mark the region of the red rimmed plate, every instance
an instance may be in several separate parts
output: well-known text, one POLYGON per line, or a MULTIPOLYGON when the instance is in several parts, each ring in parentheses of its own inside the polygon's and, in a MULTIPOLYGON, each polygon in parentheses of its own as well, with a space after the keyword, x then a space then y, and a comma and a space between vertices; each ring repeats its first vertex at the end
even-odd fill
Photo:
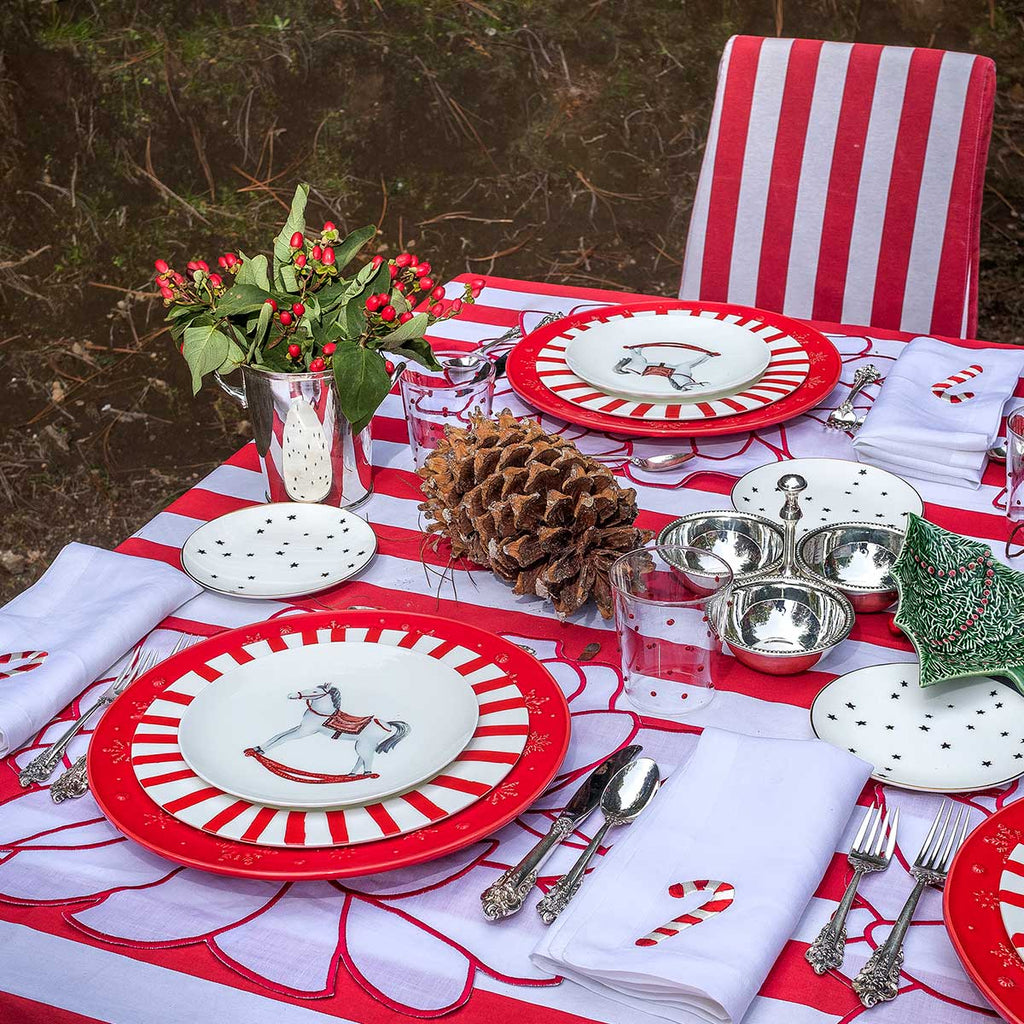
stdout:
MULTIPOLYGON (((286 634, 277 641, 243 642, 228 652, 182 658, 163 672, 172 682, 155 695, 133 736, 131 761, 135 775, 154 802, 178 820, 219 837, 267 846, 342 847, 407 833, 452 816, 484 796, 503 780, 524 750, 530 727, 524 696, 498 664, 452 640, 411 629, 370 629, 347 626, 286 634), (326 762, 352 762, 351 743, 381 721, 365 721, 344 740, 326 724, 286 746, 287 754, 271 750, 258 757, 243 755, 245 742, 223 735, 253 710, 248 695, 263 682, 281 695, 304 685, 295 656, 312 652, 329 669, 346 697, 364 672, 371 677, 364 689, 379 702, 392 674, 400 685, 422 691, 420 714, 407 714, 406 734, 380 757, 380 778, 370 776, 381 797, 341 803, 348 786, 368 784, 355 775, 318 775, 290 764, 314 743, 326 762), (268 784, 281 786, 282 799, 275 807, 218 787, 215 774, 190 763, 181 735, 184 715, 227 677, 232 700, 210 709, 216 729, 203 756, 230 760, 233 773, 252 778, 256 790, 268 784), (417 742, 427 748, 463 698, 464 687, 472 708, 471 738, 460 742, 458 756, 445 756, 431 776, 411 787, 386 783, 392 753, 417 742), (365 669, 378 649, 391 659, 390 667, 365 669), (432 661, 441 669, 437 687, 426 687, 432 661), (392 661, 399 654, 412 659, 412 664, 392 661), (259 679, 244 675, 256 665, 259 679)), ((330 720, 315 709, 318 703, 333 707, 328 689, 314 685, 321 678, 315 671, 306 683, 323 693, 298 713, 316 725, 330 720)), ((380 737, 369 734, 371 748, 380 737)))
POLYGON ((92 793, 106 816, 123 834, 163 857, 192 867, 233 876, 289 880, 348 877, 396 869, 444 856, 491 834, 535 802, 557 772, 568 746, 570 726, 568 707, 560 688, 544 667, 523 649, 487 631, 439 617, 401 612, 356 611, 340 613, 322 612, 291 616, 224 633, 188 649, 139 679, 110 707, 97 728, 89 749, 89 774, 92 793), (449 639, 500 666, 521 693, 529 715, 529 735, 521 757, 501 783, 486 796, 451 817, 406 834, 344 848, 264 847, 208 834, 176 820, 152 802, 135 775, 131 761, 132 738, 149 705, 178 677, 179 658, 205 662, 234 650, 241 643, 281 643, 288 634, 340 628, 400 630, 449 639))
MULTIPOLYGON (((825 399, 839 380, 842 360, 832 343, 820 332, 800 322, 772 312, 728 304, 663 300, 648 301, 584 311, 540 328, 522 340, 511 353, 507 366, 507 376, 514 390, 531 405, 560 419, 594 429, 630 436, 718 436, 754 430, 783 422, 807 411, 825 399), (699 420, 625 418, 574 404, 549 390, 538 372, 538 356, 554 340, 596 317, 628 316, 643 312, 666 313, 681 309, 699 315, 709 313, 724 319, 737 317, 763 323, 792 338, 805 351, 809 367, 807 377, 800 386, 777 401, 731 415, 720 415, 713 408, 699 420)), ((718 403, 697 403, 709 407, 718 403)))
MULTIPOLYGON (((1012 1024, 1024 1024, 1024 962, 1004 924, 1007 907, 1020 899, 1008 875, 1014 875, 1015 853, 1024 841, 1024 799, 1010 804, 983 821, 969 836, 957 854, 945 885, 943 903, 945 925, 953 946, 968 975, 1001 1015, 1012 1024)), ((1016 939, 1024 944, 1024 936, 1016 939)))
POLYGON ((590 310, 583 322, 568 327, 544 346, 537 356, 537 374, 550 392, 584 409, 617 417, 639 420, 708 420, 764 408, 798 389, 810 373, 808 354, 796 338, 760 317, 695 311, 689 308, 661 308, 644 311, 626 305, 615 311, 590 310), (765 355, 759 371, 736 387, 720 390, 704 398, 688 397, 689 382, 704 370, 704 362, 725 361, 728 347, 715 342, 716 331, 733 332, 761 347, 765 355), (651 341, 646 344, 624 345, 625 341, 649 336, 686 337, 723 349, 721 354, 686 342, 651 341), (592 346, 597 366, 588 374, 581 364, 592 346), (641 397, 645 389, 659 389, 659 398, 641 397), (682 324, 687 332, 672 334, 676 324, 682 324), (637 382, 640 389, 630 393, 630 382, 637 382), (597 345, 591 345, 590 336, 598 336, 597 345), (688 367, 686 359, 697 361, 688 367))

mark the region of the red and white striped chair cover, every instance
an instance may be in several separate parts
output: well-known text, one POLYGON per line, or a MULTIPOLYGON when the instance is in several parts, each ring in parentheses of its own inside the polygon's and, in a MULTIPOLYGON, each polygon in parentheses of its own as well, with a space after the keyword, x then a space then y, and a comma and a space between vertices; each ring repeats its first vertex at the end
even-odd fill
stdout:
POLYGON ((972 338, 976 328, 981 201, 994 104, 995 66, 989 58, 932 49, 736 36, 727 42, 720 66, 716 97, 688 235, 679 297, 753 305, 797 317, 972 338))

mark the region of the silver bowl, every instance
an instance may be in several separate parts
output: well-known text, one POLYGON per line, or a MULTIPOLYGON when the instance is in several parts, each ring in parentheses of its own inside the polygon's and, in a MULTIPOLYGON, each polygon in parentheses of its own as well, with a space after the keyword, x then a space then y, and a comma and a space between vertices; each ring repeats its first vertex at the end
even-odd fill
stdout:
POLYGON ((722 639, 741 663, 758 671, 774 675, 788 675, 808 671, 829 651, 848 637, 854 622, 854 610, 850 602, 837 590, 827 585, 793 577, 766 574, 737 583, 732 590, 731 602, 722 620, 722 639))
POLYGON ((733 571, 735 578, 755 573, 772 571, 781 564, 784 545, 783 533, 777 524, 764 517, 730 510, 694 513, 677 519, 663 529, 658 539, 659 545, 687 546, 708 551, 723 559, 733 571))
POLYGON ((845 594, 858 612, 878 612, 889 608, 899 597, 890 569, 898 557, 904 541, 904 533, 891 527, 870 524, 840 523, 819 528, 807 533, 797 544, 797 560, 800 571, 816 582, 828 584, 845 594))

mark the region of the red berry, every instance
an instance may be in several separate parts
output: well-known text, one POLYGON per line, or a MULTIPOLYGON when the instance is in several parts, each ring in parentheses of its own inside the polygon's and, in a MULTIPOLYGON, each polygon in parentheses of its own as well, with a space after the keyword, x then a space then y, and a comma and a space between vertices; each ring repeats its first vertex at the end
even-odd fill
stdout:
POLYGON ((407 322, 412 319, 414 314, 410 311, 406 311, 399 315, 399 323, 403 324, 407 322))
POLYGON ((224 258, 228 269, 232 268, 240 262, 237 256, 233 252, 224 253, 224 258))
POLYGON ((335 254, 332 247, 329 246, 324 248, 323 253, 322 260, 324 264, 329 266, 335 264, 335 254))
POLYGON ((423 276, 429 273, 431 269, 429 262, 424 262, 419 264, 417 268, 415 268, 414 273, 418 276, 423 276))
POLYGON ((221 269, 228 269, 228 265, 225 255, 219 256, 217 261, 218 265, 221 269))
POLYGON ((434 283, 433 279, 427 276, 422 276, 418 282, 418 287, 425 291, 429 291, 434 287, 434 283))
POLYGON ((394 363, 389 359, 385 359, 385 370, 389 375, 393 373, 395 369, 394 363))
POLYGON ((209 275, 209 282, 213 287, 218 288, 222 286, 223 282, 222 278, 219 274, 213 273, 209 275))
POLYGON ((323 232, 335 231, 337 226, 331 221, 326 221, 323 226, 323 232))
POLYGON ((287 351, 290 358, 297 359, 301 354, 301 347, 297 344, 289 344, 287 351))
POLYGON ((172 276, 176 284, 181 285, 185 282, 185 278, 180 273, 174 272, 172 276))
POLYGON ((155 269, 160 274, 168 273, 169 268, 168 263, 162 259, 157 259, 154 264, 155 269))
POLYGON ((412 261, 411 254, 403 252, 396 257, 395 264, 397 267, 402 268, 409 266, 412 261))
POLYGON ((165 285, 161 285, 160 289, 160 293, 164 299, 171 300, 173 299, 174 295, 173 291, 165 285))
POLYGON ((431 297, 435 300, 439 300, 443 298, 445 293, 443 286, 435 286, 431 292, 431 297))
POLYGON ((275 300, 271 298, 267 298, 265 301, 265 304, 269 305, 273 311, 277 311, 277 304, 275 300))
POLYGON ((290 248, 298 249, 302 247, 304 242, 303 234, 297 230, 291 237, 290 242, 290 248))
POLYGON ((414 254, 410 254, 410 265, 415 266, 419 264, 418 256, 414 254))
POLYGON ((396 319, 397 312, 392 305, 388 304, 380 312, 381 319, 386 322, 390 322, 396 319))
POLYGON ((380 255, 375 255, 371 261, 372 266, 375 270, 379 268, 383 262, 383 257, 380 255))
POLYGON ((279 316, 280 322, 282 326, 286 327, 291 324, 292 320, 292 316, 290 312, 286 311, 282 311, 279 316))
POLYGON ((444 311, 444 306, 440 303, 435 303, 429 307, 429 312, 431 316, 438 317, 442 315, 444 311))
POLYGON ((310 363, 309 369, 313 372, 323 371, 326 366, 324 359, 320 357, 315 357, 310 363))
POLYGON ((455 299, 451 304, 450 308, 453 314, 458 315, 461 311, 463 307, 462 299, 455 299))
POLYGON ((401 293, 405 293, 407 291, 408 285, 398 280, 395 284, 395 288, 401 293))
POLYGON ((199 269, 197 261, 189 261, 186 266, 187 270, 191 272, 199 269))
POLYGON ((383 304, 379 295, 372 295, 367 298, 365 303, 366 309, 370 312, 377 312, 383 304))
POLYGON ((325 344, 323 348, 323 352, 325 356, 331 356, 335 351, 337 347, 335 343, 331 342, 325 344))
POLYGON ((301 317, 305 311, 305 306, 301 303, 296 303, 292 305, 292 311, 297 317, 301 317))
POLYGON ((399 268, 395 264, 391 264, 389 267, 390 276, 393 280, 397 276, 399 272, 399 268))
POLYGON ((471 288, 475 291, 482 290, 486 284, 486 279, 478 277, 472 280, 471 284, 471 288))
POLYGON ((204 261, 200 260, 195 262, 196 268, 205 273, 209 273, 209 265, 204 261))
POLYGON ((296 267, 301 268, 305 267, 307 262, 307 256, 303 253, 297 253, 294 258, 294 263, 296 267))
POLYGON ((323 250, 319 245, 315 245, 311 251, 312 258, 316 260, 321 260, 323 256, 323 250))

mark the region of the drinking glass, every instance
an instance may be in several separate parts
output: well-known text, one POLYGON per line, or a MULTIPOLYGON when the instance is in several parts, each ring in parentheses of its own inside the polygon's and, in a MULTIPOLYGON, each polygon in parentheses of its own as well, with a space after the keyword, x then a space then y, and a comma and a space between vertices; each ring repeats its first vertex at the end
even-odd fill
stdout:
POLYGON ((416 466, 420 468, 432 450, 437 447, 444 434, 445 426, 467 427, 471 413, 478 410, 486 415, 491 414, 495 380, 495 364, 483 354, 456 350, 435 350, 435 356, 443 369, 437 371, 418 366, 405 368, 399 381, 408 429, 409 438, 416 466))
POLYGON ((651 544, 617 558, 610 572, 626 697, 639 712, 663 718, 680 718, 708 705, 715 695, 715 681, 725 663, 718 631, 731 596, 733 575, 726 561, 706 550, 692 547, 651 544))
MULTIPOLYGON (((1006 514, 1012 526, 1006 544, 1006 557, 1015 557, 1020 554, 1020 550, 1011 552, 1011 548, 1024 523, 1024 406, 1018 406, 1007 414, 1006 443, 1006 514)), ((1016 547, 1020 546, 1017 540, 1016 547)))

